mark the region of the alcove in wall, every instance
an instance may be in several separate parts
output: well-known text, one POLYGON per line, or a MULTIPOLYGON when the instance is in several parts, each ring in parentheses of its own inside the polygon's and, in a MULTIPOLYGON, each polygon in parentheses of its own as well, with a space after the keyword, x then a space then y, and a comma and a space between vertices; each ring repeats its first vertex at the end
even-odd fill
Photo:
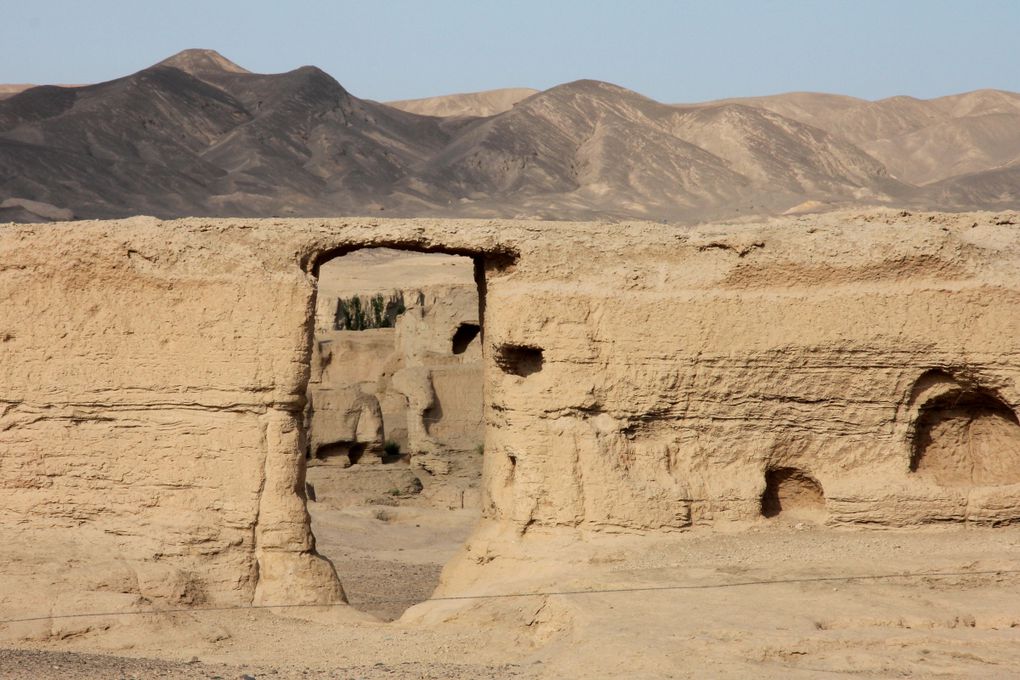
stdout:
POLYGON ((1020 482, 1020 422, 1013 408, 991 390, 969 381, 958 380, 944 372, 931 372, 919 379, 915 392, 919 404, 912 432, 909 468, 912 473, 931 479, 940 486, 954 487, 1001 486, 1020 482))

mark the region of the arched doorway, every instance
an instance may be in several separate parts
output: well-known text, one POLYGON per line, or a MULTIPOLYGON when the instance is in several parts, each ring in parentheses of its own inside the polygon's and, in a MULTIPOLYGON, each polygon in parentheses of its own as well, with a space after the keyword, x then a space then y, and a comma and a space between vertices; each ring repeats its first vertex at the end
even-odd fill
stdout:
POLYGON ((484 449, 482 337, 485 287, 483 258, 450 253, 430 253, 404 248, 366 248, 323 255, 316 264, 317 290, 307 407, 305 415, 306 496, 318 553, 333 561, 352 605, 387 620, 395 619, 408 607, 427 598, 437 584, 442 565, 461 547, 480 515, 482 453, 484 449))

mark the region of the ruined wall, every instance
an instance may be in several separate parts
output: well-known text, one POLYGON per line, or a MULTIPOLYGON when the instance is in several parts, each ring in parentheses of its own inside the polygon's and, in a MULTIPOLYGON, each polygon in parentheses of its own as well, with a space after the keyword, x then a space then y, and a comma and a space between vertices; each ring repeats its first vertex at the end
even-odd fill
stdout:
MULTIPOLYGON (((663 225, 371 220, 302 221, 156 220, 0 226, 0 538, 21 559, 74 553, 61 587, 178 602, 336 600, 341 592, 329 564, 316 557, 304 507, 299 424, 309 372, 315 260, 358 245, 390 245, 477 255, 485 264, 485 516, 498 526, 663 529, 760 516, 764 499, 821 501, 820 522, 900 525, 932 521, 1006 522, 1020 518, 1020 472, 1016 412, 1020 402, 1020 236, 1014 215, 917 216, 880 213, 809 216, 768 223, 675 229, 663 225), (124 577, 115 583, 88 568, 114 556, 124 577), (766 480, 797 483, 766 490, 766 480)), ((39 581, 26 569, 26 589, 39 581)))
POLYGON ((408 407, 407 438, 413 464, 433 476, 447 476, 456 468, 480 468, 476 449, 484 443, 483 401, 483 370, 477 285, 434 285, 423 289, 396 324, 396 351, 402 358, 402 369, 393 376, 393 387, 406 396, 408 407))
POLYGON ((811 481, 824 496, 824 522, 898 525, 934 521, 1006 522, 1020 518, 1020 466, 1016 466, 1020 312, 1017 226, 1011 216, 851 216, 839 214, 747 226, 708 226, 656 238, 641 233, 627 250, 616 251, 599 242, 578 242, 541 262, 523 258, 515 276, 545 280, 529 288, 498 287, 489 298, 490 309, 521 309, 529 313, 487 317, 487 342, 498 367, 503 344, 509 368, 532 362, 526 371, 496 370, 488 386, 490 513, 519 525, 670 528, 725 519, 750 519, 761 515, 767 477, 780 470, 811 481), (951 383, 951 403, 965 409, 937 445, 953 447, 957 458, 995 458, 995 471, 949 485, 915 459, 930 399, 924 389, 933 369, 951 383), (540 371, 530 348, 541 349, 540 371), (965 428, 981 441, 959 436, 965 428))
POLYGON ((47 594, 50 598, 65 585, 156 601, 196 603, 297 597, 299 601, 333 601, 342 595, 330 565, 314 555, 298 485, 297 423, 307 371, 306 322, 310 307, 311 280, 300 268, 267 261, 260 253, 261 239, 246 229, 163 226, 149 219, 107 224, 68 224, 58 227, 1 226, 0 231, 0 526, 5 538, 31 535, 42 561, 67 562, 66 572, 47 594), (110 583, 109 562, 118 576, 110 583))

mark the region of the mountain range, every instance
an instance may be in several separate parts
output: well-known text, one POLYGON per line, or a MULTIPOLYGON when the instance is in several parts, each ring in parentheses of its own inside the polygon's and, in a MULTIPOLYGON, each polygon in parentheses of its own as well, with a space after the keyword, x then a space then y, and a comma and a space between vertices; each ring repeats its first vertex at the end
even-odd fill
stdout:
POLYGON ((356 98, 320 68, 304 67, 282 74, 254 74, 210 50, 187 50, 134 74, 110 82, 81 86, 0 86, 0 222, 144 215, 160 216, 418 215, 566 219, 650 219, 680 222, 868 205, 947 210, 1017 208, 1020 204, 1020 93, 986 90, 928 100, 900 97, 870 101, 829 94, 799 93, 692 104, 664 104, 610 83, 582 80, 539 91, 523 88, 386 103, 356 98))

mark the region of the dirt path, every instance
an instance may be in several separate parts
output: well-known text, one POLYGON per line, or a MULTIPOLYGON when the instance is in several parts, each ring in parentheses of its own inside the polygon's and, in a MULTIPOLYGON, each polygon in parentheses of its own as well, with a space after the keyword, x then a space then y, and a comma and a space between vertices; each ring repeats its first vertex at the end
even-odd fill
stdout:
POLYGON ((479 516, 478 510, 450 510, 431 507, 412 498, 394 505, 370 505, 336 509, 323 502, 308 504, 318 551, 332 561, 343 578, 344 588, 352 605, 385 621, 395 620, 410 606, 428 599, 438 584, 442 568, 464 544, 479 516))

